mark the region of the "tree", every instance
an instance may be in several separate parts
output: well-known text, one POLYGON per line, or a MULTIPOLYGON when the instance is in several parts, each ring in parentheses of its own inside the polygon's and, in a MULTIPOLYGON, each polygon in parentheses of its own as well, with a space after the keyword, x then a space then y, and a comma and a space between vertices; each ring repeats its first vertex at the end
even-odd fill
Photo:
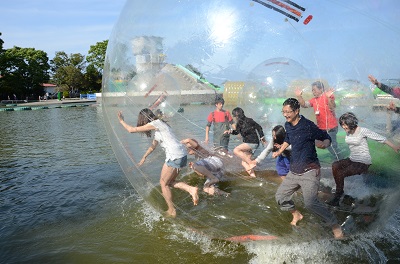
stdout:
POLYGON ((85 56, 78 53, 68 55, 62 51, 58 51, 55 56, 50 62, 51 68, 53 75, 53 79, 56 83, 59 88, 60 86, 62 91, 69 91, 71 94, 81 89, 85 85, 84 72, 86 63, 85 60, 85 56))
POLYGON ((85 74, 86 88, 88 90, 100 91, 101 89, 102 78, 105 61, 106 52, 108 43, 108 39, 101 42, 97 42, 95 45, 91 45, 86 59, 88 63, 85 74))
POLYGON ((85 76, 84 74, 85 82, 85 88, 90 91, 95 91, 97 92, 101 90, 102 76, 103 75, 99 72, 97 70, 94 66, 95 65, 91 64, 87 66, 85 76))
MULTIPOLYGON (((0 38, 0 54, 3 50, 3 47, 4 41, 0 38)), ((0 33, 0 36, 2 35, 1 31, 0 33)))
POLYGON ((97 42, 95 45, 91 45, 86 59, 89 64, 89 65, 93 65, 98 72, 102 74, 103 72, 104 65, 106 53, 108 42, 108 40, 105 40, 101 42, 97 42))
POLYGON ((15 93, 18 98, 35 98, 39 95, 43 94, 44 90, 42 84, 49 81, 49 67, 47 53, 43 51, 32 48, 22 48, 14 46, 13 48, 5 50, 1 49, 0 56, 0 76, 1 74, 0 83, 1 94, 3 98, 15 93))

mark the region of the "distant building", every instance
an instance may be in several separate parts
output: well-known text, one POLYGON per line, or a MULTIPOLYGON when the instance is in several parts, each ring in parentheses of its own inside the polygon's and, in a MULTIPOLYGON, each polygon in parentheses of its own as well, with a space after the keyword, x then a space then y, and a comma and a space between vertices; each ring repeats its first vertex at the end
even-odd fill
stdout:
POLYGON ((237 105, 238 101, 239 94, 240 92, 243 88, 245 84, 245 82, 243 81, 227 81, 226 83, 225 81, 224 88, 223 97, 225 101, 225 105, 237 105))
POLYGON ((59 87, 57 85, 48 83, 43 83, 42 85, 44 89, 45 93, 47 93, 51 94, 55 93, 59 91, 59 87))

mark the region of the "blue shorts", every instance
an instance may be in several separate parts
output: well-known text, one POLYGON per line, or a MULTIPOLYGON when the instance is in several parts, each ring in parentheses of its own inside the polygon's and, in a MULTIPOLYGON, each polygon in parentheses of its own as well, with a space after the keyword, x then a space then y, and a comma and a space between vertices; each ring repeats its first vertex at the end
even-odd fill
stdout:
POLYGON ((184 157, 173 160, 169 160, 166 162, 167 166, 179 169, 185 167, 187 164, 187 156, 185 155, 184 157))
POLYGON ((281 155, 277 157, 276 164, 276 169, 279 176, 286 176, 288 173, 290 169, 290 162, 288 158, 281 155))

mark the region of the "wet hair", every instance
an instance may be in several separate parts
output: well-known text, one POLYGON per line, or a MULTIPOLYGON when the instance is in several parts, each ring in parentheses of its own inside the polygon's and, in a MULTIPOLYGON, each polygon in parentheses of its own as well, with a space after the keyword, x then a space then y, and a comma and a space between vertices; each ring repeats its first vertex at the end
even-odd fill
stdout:
MULTIPOLYGON (((275 135, 276 139, 274 139, 274 143, 280 144, 280 145, 284 143, 284 140, 286 136, 286 132, 284 127, 281 125, 277 125, 271 130, 275 132, 275 135)), ((290 157, 291 153, 289 150, 285 149, 283 153, 286 157, 290 157)), ((278 151, 278 148, 274 146, 273 147, 273 152, 278 151)))
POLYGON ((316 81, 312 83, 312 88, 314 86, 323 91, 324 91, 324 84, 320 81, 316 81))
POLYGON ((238 107, 234 108, 232 111, 232 115, 233 117, 237 117, 240 120, 245 118, 246 117, 242 108, 238 107))
MULTIPOLYGON (((153 121, 158 119, 156 115, 149 109, 147 108, 143 108, 139 113, 137 122, 137 126, 143 126, 153 121)), ((152 132, 151 130, 149 131, 141 132, 144 133, 147 137, 151 137, 152 132)))
POLYGON ((275 136, 277 138, 273 141, 278 144, 282 144, 283 143, 286 136, 286 132, 283 126, 282 125, 278 125, 276 126, 271 130, 275 132, 275 136))
POLYGON ((353 130, 357 128, 358 126, 358 120, 354 113, 350 112, 347 112, 342 115, 341 115, 339 119, 339 123, 341 126, 346 125, 347 125, 350 130, 353 130))
POLYGON ((294 98, 289 98, 284 101, 283 106, 289 105, 293 111, 300 109, 300 104, 298 100, 294 98))
POLYGON ((224 101, 225 102, 222 96, 217 96, 215 100, 215 104, 222 103, 222 105, 224 105, 224 101))
POLYGON ((237 122, 238 125, 243 126, 244 123, 246 119, 246 117, 242 108, 238 107, 237 107, 232 110, 232 115, 233 117, 237 117, 238 121, 237 122))

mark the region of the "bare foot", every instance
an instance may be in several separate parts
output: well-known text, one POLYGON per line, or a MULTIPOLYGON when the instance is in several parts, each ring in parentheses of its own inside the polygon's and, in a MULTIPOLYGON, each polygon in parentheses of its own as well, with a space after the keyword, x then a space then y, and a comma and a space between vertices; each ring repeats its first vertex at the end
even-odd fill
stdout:
POLYGON ((203 191, 210 195, 214 195, 215 193, 215 187, 211 186, 212 187, 205 187, 204 186, 203 191))
POLYGON ((199 200, 198 191, 198 187, 193 187, 190 192, 190 193, 192 197, 193 203, 196 206, 197 205, 199 200))
POLYGON ((249 167, 247 168, 251 169, 255 168, 257 165, 257 161, 256 160, 252 160, 248 165, 249 167))
POLYGON ((250 177, 256 178, 256 176, 254 170, 251 170, 247 171, 250 177))
POLYGON ((293 219, 291 223, 290 224, 294 226, 296 226, 298 221, 302 220, 303 219, 303 215, 297 210, 296 210, 292 212, 293 219))
POLYGON ((332 231, 334 235, 334 238, 337 239, 343 239, 344 237, 344 235, 340 225, 337 224, 332 227, 332 231))
POLYGON ((227 197, 231 194, 229 193, 228 193, 217 188, 215 188, 215 194, 218 195, 227 197))
POLYGON ((173 210, 169 210, 164 213, 164 217, 169 218, 175 218, 176 216, 176 211, 174 208, 173 210))

